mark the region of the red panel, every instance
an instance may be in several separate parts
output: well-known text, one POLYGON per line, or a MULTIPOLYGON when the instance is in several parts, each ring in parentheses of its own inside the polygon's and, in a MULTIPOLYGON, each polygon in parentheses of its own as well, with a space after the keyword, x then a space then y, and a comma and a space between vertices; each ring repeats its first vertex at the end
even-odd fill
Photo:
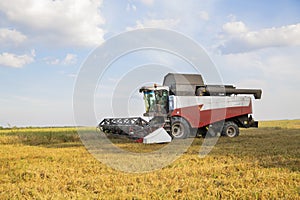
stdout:
POLYGON ((184 118, 190 123, 191 127, 196 128, 203 127, 215 122, 222 120, 231 118, 247 114, 251 114, 252 112, 252 106, 251 101, 248 106, 232 107, 222 108, 218 109, 214 109, 201 111, 201 109, 203 105, 192 106, 181 108, 175 109, 171 114, 171 116, 179 116, 184 118))

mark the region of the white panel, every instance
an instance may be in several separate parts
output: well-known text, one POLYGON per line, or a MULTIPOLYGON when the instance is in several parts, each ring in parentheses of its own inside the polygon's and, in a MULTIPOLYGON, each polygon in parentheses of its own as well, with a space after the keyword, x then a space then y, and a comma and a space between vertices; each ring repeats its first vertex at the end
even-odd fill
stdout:
POLYGON ((244 107, 249 106, 251 99, 251 97, 243 96, 228 96, 224 97, 220 96, 174 96, 174 109, 198 105, 202 105, 203 103, 203 106, 201 110, 206 110, 222 108, 231 107, 238 107, 242 106, 244 107))
POLYGON ((172 139, 170 135, 166 132, 164 128, 160 128, 156 130, 145 137, 143 139, 143 143, 149 144, 154 143, 162 143, 171 142, 172 139))

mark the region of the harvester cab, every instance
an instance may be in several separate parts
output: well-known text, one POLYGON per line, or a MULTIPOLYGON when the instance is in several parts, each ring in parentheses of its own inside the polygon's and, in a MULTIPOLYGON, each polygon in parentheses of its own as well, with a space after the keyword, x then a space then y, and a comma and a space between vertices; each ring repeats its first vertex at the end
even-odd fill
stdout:
POLYGON ((144 116, 150 117, 159 116, 165 116, 168 114, 169 110, 169 88, 166 86, 157 86, 155 83, 153 87, 143 87, 139 90, 141 94, 142 92, 144 97, 143 97, 145 105, 145 111, 144 116))

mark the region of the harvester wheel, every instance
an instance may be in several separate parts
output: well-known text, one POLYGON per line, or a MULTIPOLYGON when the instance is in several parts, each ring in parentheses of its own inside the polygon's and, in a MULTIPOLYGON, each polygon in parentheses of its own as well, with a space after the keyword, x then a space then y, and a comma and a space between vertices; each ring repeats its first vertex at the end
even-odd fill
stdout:
POLYGON ((190 134, 190 127, 188 123, 185 119, 178 117, 173 117, 171 121, 171 135, 173 138, 174 139, 182 139, 187 138, 190 134))
POLYGON ((231 121, 226 121, 228 122, 225 122, 223 127, 222 134, 222 135, 233 138, 234 137, 238 136, 239 134, 239 127, 236 125, 237 124, 231 121))

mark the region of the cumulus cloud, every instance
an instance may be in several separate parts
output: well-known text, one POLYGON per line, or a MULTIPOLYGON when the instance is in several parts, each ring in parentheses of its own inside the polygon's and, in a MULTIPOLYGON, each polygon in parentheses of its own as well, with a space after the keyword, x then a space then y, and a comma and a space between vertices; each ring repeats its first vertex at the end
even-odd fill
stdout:
POLYGON ((77 55, 69 53, 67 53, 67 54, 63 59, 53 58, 48 57, 43 59, 47 64, 52 65, 69 65, 76 64, 77 62, 77 55))
POLYGON ((235 53, 244 52, 271 47, 290 46, 300 45, 300 23, 286 26, 263 29, 256 31, 249 31, 245 24, 242 22, 230 22, 223 25, 223 29, 224 33, 222 36, 224 40, 222 45, 219 46, 219 49, 224 53, 235 53))
POLYGON ((137 20, 136 22, 136 26, 134 27, 128 27, 125 29, 130 30, 144 28, 166 28, 170 29, 174 28, 179 24, 180 20, 178 19, 148 19, 141 21, 142 20, 137 20))
POLYGON ((25 41, 28 38, 25 35, 18 31, 14 29, 10 30, 11 29, 1 28, 0 29, 0 43, 1 45, 14 44, 19 44, 25 41))
POLYGON ((77 61, 77 56, 74 54, 72 54, 68 53, 62 62, 62 64, 67 65, 75 64, 77 61))
POLYGON ((243 22, 239 21, 237 22, 229 22, 223 25, 223 30, 228 34, 238 34, 247 32, 247 28, 246 26, 243 22))
POLYGON ((21 68, 26 65, 32 63, 34 60, 35 55, 35 51, 33 49, 31 53, 32 54, 16 55, 12 53, 9 53, 5 52, 1 54, 0 55, 0 67, 1 65, 3 66, 17 68, 21 68))
POLYGON ((10 1, 0 1, 0 11, 4 13, 8 20, 14 23, 19 24, 26 28, 33 35, 45 42, 57 44, 63 44, 85 46, 93 46, 101 43, 103 40, 104 31, 101 27, 105 22, 99 10, 102 4, 102 0, 95 0, 87 1, 77 0, 51 1, 29 0, 12 0, 10 1))

